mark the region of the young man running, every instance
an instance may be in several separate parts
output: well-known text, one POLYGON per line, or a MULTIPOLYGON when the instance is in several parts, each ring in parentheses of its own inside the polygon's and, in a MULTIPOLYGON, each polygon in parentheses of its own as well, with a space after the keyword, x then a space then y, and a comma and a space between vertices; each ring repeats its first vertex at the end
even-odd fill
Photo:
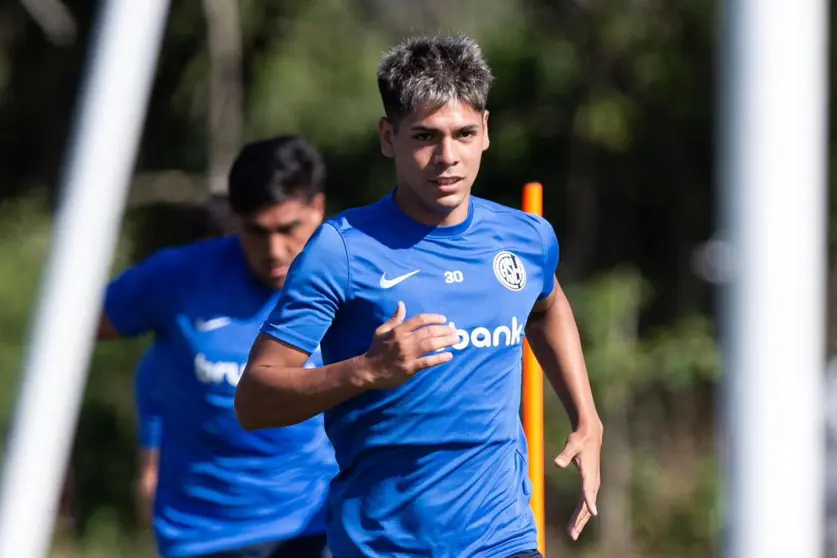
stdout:
POLYGON ((322 220, 324 209, 324 166, 318 153, 307 141, 291 135, 245 145, 235 162, 229 176, 229 202, 238 222, 237 234, 163 250, 116 278, 107 288, 100 338, 155 334, 156 379, 161 403, 162 432, 158 483, 154 507, 154 527, 160 553, 166 558, 197 557, 318 558, 326 552, 324 506, 328 484, 336 469, 333 450, 325 435, 322 416, 316 413, 293 426, 255 433, 245 432, 237 422, 233 408, 234 393, 252 342, 282 289, 289 266, 322 220))
POLYGON ((250 430, 295 424, 325 411, 327 432, 335 447, 340 470, 330 487, 328 541, 336 558, 429 556, 451 558, 498 558, 538 556, 536 523, 530 508, 527 446, 520 420, 522 340, 525 333, 572 422, 573 432, 556 465, 577 464, 583 478, 583 496, 569 527, 574 539, 596 510, 602 428, 591 393, 577 328, 570 305, 555 277, 560 248, 553 230, 546 220, 471 196, 483 152, 489 147, 487 97, 493 76, 476 42, 459 36, 407 40, 385 55, 378 70, 378 83, 386 115, 379 123, 380 141, 384 155, 394 160, 397 184, 392 194, 371 205, 343 212, 320 227, 293 266, 284 290, 255 343, 235 399, 239 422, 250 430), (325 367, 306 371, 301 366, 320 343, 325 367))

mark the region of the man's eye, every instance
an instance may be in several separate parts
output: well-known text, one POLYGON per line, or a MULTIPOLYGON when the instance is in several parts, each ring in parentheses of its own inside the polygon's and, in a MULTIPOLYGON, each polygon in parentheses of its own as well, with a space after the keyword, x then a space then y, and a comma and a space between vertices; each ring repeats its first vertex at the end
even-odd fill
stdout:
POLYGON ((418 141, 428 141, 432 139, 432 135, 428 133, 422 133, 412 136, 418 141))

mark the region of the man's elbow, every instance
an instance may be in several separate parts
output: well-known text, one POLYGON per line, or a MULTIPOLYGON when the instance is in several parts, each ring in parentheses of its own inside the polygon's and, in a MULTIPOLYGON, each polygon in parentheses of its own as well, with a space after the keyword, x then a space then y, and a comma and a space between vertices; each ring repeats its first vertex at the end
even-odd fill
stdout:
POLYGON ((256 408, 251 403, 251 395, 250 397, 251 388, 243 376, 236 390, 234 398, 234 410, 240 426, 246 431, 253 431, 261 429, 265 427, 258 419, 258 413, 254 412, 256 408))
POLYGON ((255 431, 265 429, 292 426, 300 422, 281 401, 271 397, 269 402, 266 398, 271 392, 245 371, 238 384, 234 398, 234 410, 240 426, 246 431, 255 431))

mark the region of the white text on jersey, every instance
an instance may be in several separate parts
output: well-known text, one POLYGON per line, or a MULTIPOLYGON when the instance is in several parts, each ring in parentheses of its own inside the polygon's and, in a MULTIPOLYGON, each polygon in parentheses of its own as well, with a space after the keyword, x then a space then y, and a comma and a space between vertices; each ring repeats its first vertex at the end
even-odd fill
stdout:
POLYGON ((203 353, 199 353, 195 356, 194 363, 196 377, 203 383, 219 384, 225 381, 231 386, 236 387, 243 372, 246 364, 239 364, 235 362, 215 362, 208 360, 203 353))
POLYGON ((457 328, 454 322, 450 322, 449 326, 455 329, 460 338, 460 342, 452 346, 453 349, 462 350, 471 345, 475 348, 481 348, 507 346, 517 345, 521 343, 524 335, 524 326, 518 322, 517 318, 513 317, 510 326, 501 325, 492 330, 482 326, 477 327, 470 331, 457 328))

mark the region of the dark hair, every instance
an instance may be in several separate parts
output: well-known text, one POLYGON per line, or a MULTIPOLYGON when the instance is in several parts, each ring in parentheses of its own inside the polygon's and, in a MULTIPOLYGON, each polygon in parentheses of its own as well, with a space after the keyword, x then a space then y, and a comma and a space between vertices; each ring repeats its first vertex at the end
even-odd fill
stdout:
POLYGON ((241 149, 230 170, 228 182, 228 195, 230 206, 234 212, 240 215, 249 215, 267 206, 284 202, 290 199, 302 199, 309 202, 316 194, 322 193, 325 179, 325 166, 320 153, 307 141, 298 135, 283 135, 274 138, 248 143, 241 149))
POLYGON ((494 78, 479 46, 473 39, 460 35, 409 38, 384 54, 379 65, 377 77, 379 90, 387 117, 394 123, 413 110, 420 108, 438 108, 452 101, 461 101, 480 111, 485 110, 489 91, 494 78))

